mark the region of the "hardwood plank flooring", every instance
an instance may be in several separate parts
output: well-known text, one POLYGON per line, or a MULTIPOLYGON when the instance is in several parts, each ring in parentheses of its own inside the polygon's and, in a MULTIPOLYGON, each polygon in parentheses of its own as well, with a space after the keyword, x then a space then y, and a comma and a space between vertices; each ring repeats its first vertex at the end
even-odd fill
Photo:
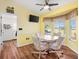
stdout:
MULTIPOLYGON (((0 55, 1 56, 0 59, 38 59, 38 55, 34 54, 33 56, 32 53, 30 52, 35 51, 33 44, 28 45, 17 48, 16 45, 17 44, 13 41, 9 41, 11 42, 4 42, 3 48, 0 55)), ((61 46, 63 47, 61 48, 64 52, 64 57, 60 59, 78 59, 78 55, 69 48, 65 46, 61 46)), ((48 54, 47 56, 46 54, 46 59, 57 59, 57 56, 54 54, 48 54)), ((41 59, 44 59, 42 56, 41 59)))
POLYGON ((4 42, 3 47, 2 53, 1 54, 1 58, 0 59, 20 59, 19 56, 18 51, 15 44, 15 41, 7 41, 9 42, 4 42))

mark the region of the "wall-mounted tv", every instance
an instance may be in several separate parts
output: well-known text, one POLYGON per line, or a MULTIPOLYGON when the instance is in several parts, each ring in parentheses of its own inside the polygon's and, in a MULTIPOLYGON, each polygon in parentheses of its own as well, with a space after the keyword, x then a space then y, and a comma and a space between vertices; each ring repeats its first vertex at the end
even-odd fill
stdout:
POLYGON ((37 22, 35 23, 39 22, 39 16, 31 15, 29 15, 29 22, 37 22))

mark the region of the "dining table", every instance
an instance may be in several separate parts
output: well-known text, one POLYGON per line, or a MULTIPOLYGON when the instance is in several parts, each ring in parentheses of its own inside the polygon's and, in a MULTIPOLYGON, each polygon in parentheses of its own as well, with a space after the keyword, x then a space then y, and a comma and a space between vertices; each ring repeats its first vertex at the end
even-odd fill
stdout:
POLYGON ((55 38, 47 39, 49 38, 45 39, 47 38, 42 38, 41 42, 44 43, 46 43, 47 49, 46 51, 49 53, 50 47, 51 45, 49 44, 56 42, 58 40, 58 36, 57 38, 53 37, 55 38))

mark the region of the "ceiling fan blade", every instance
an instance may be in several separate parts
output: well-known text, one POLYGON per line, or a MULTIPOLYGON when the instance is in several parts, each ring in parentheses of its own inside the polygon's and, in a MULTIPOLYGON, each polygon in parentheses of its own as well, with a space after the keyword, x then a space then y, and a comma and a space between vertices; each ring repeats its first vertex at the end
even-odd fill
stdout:
POLYGON ((50 0, 45 0, 45 4, 48 5, 48 1, 50 0))
POLYGON ((50 6, 54 6, 59 4, 57 3, 53 3, 55 4, 47 4, 50 6))
POLYGON ((44 7, 39 10, 41 11, 45 8, 44 7))
POLYGON ((45 6, 45 4, 35 4, 41 6, 45 6))

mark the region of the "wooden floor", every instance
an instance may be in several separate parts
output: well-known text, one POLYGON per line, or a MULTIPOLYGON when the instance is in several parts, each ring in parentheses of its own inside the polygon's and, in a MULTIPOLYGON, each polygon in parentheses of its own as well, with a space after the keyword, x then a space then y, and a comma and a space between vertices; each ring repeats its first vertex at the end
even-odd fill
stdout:
MULTIPOLYGON (((15 42, 13 41, 9 41, 11 42, 4 42, 3 48, 0 55, 0 59, 38 59, 38 55, 34 54, 36 55, 32 55, 31 52, 35 50, 32 44, 30 45, 23 46, 19 48, 17 48, 15 42)), ((60 59, 79 59, 76 57, 78 57, 76 53, 74 52, 69 48, 65 46, 62 46, 61 50, 62 48, 64 52, 64 54, 63 58, 60 59)), ((57 59, 57 56, 54 54, 48 54, 47 56, 46 54, 46 59, 57 59)), ((44 59, 42 56, 41 59, 44 59)))

